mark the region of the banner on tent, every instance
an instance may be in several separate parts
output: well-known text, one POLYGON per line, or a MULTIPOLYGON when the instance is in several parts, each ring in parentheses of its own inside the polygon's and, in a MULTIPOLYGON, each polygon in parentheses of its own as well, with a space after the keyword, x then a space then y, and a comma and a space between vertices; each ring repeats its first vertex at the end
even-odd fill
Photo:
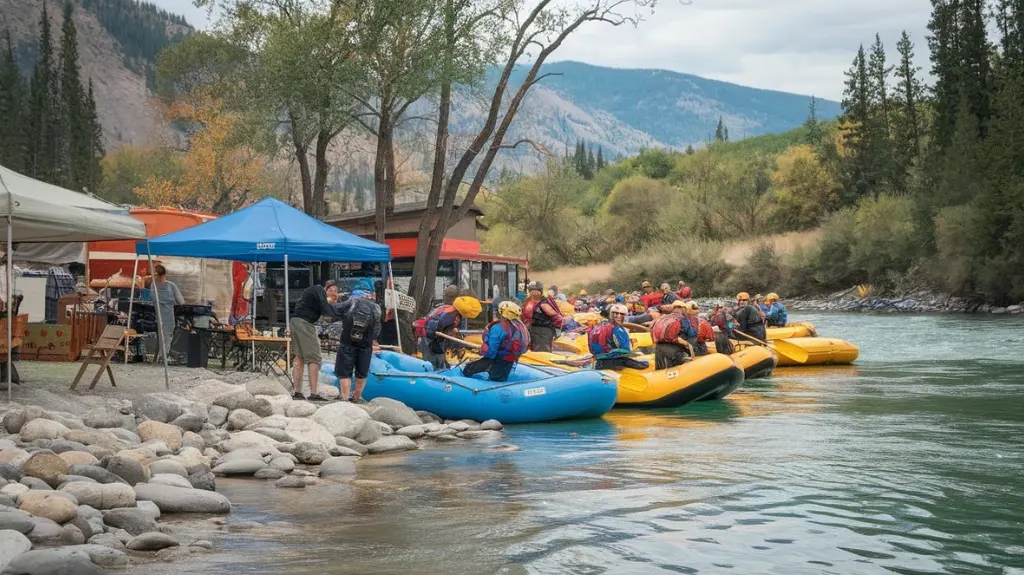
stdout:
POLYGON ((385 293, 385 304, 387 308, 394 308, 411 313, 415 312, 416 307, 416 303, 415 299, 408 295, 394 290, 387 290, 385 293))

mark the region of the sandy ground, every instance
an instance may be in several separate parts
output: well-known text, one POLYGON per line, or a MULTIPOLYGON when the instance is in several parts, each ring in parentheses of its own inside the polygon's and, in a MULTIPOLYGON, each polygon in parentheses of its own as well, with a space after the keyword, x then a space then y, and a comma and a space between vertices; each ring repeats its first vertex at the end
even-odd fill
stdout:
MULTIPOLYGON (((106 376, 102 377, 93 390, 87 389, 97 367, 90 367, 74 392, 69 388, 81 364, 77 362, 55 362, 21 361, 16 364, 23 383, 13 385, 11 396, 12 403, 24 405, 28 404, 39 405, 45 408, 79 414, 97 406, 117 403, 121 400, 132 400, 149 393, 168 391, 165 382, 162 365, 146 364, 111 364, 117 386, 112 388, 106 376)), ((266 376, 254 373, 231 371, 219 373, 212 370, 171 366, 169 370, 170 392, 182 393, 208 379, 217 379, 230 383, 240 383, 266 376)), ((7 403, 6 381, 0 384, 0 412, 13 407, 7 403)), ((282 385, 288 386, 287 380, 279 378, 282 385)))

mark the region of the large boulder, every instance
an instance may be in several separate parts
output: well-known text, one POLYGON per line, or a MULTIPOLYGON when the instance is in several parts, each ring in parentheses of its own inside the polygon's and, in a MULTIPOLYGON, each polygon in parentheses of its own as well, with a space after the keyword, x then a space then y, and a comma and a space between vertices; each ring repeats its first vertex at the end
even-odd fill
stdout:
POLYGON ((157 524, 155 520, 149 512, 145 510, 137 508, 121 508, 107 511, 103 513, 102 520, 105 525, 115 528, 124 530, 133 535, 140 535, 157 529, 157 524))
POLYGON ((367 445, 376 441, 383 437, 381 427, 379 423, 371 419, 367 419, 358 433, 354 436, 354 440, 360 444, 367 445))
POLYGON ((86 451, 66 451, 58 454, 58 456, 70 465, 95 465, 98 463, 98 459, 93 455, 86 451))
POLYGON ((319 408, 316 413, 312 415, 310 419, 324 427, 334 436, 342 436, 354 438, 361 428, 370 417, 366 411, 358 406, 347 402, 339 402, 326 405, 319 408))
POLYGON ((288 433, 281 429, 256 427, 251 429, 251 430, 271 438, 277 441, 285 443, 292 443, 296 441, 296 439, 288 433))
POLYGON ((103 406, 88 411, 82 416, 82 420, 85 425, 91 428, 135 428, 135 423, 134 419, 131 415, 121 413, 119 409, 109 406, 103 406))
POLYGON ((243 388, 236 388, 235 390, 220 396, 214 401, 214 405, 224 407, 231 411, 238 409, 247 409, 251 411, 255 404, 255 397, 243 388))
POLYGON ((216 399, 221 396, 239 389, 238 386, 230 384, 214 379, 210 379, 202 382, 197 386, 188 392, 190 396, 207 406, 213 405, 216 399))
POLYGON ((27 443, 42 439, 47 439, 51 440, 59 438, 71 430, 61 423, 48 419, 37 418, 28 422, 21 428, 20 433, 21 441, 27 443))
POLYGON ((150 474, 147 466, 135 459, 119 455, 115 455, 108 461, 106 469, 124 480, 128 484, 133 486, 149 480, 150 474))
POLYGON ((103 545, 89 544, 85 544, 63 548, 75 551, 81 551, 86 553, 90 558, 94 564, 104 567, 111 568, 123 568, 127 567, 129 563, 128 556, 122 551, 113 549, 103 545))
POLYGON ((255 413, 247 409, 237 409, 232 411, 231 411, 228 417, 228 429, 233 430, 244 430, 250 425, 258 422, 263 418, 255 413))
POLYGON ((86 540, 85 533, 75 525, 70 522, 62 526, 62 531, 61 540, 64 545, 75 545, 84 544, 86 540))
POLYGON ((291 420, 287 416, 274 414, 276 415, 265 417, 254 423, 246 427, 251 430, 258 428, 269 428, 281 430, 285 430, 291 420))
POLYGON ((320 477, 354 477, 356 473, 356 462, 360 458, 356 457, 332 457, 323 461, 320 465, 320 477))
POLYGON ((117 451, 127 447, 126 442, 121 439, 111 430, 103 429, 105 430, 71 430, 65 435, 65 439, 83 444, 87 446, 100 446, 115 451, 117 451))
POLYGON ((0 531, 13 530, 24 534, 30 532, 35 526, 28 518, 27 514, 19 511, 4 511, 0 513, 0 531))
POLYGON ((34 524, 33 529, 26 534, 28 538, 32 541, 34 545, 55 545, 60 544, 60 539, 63 533, 61 525, 50 519, 45 517, 29 516, 28 519, 34 524))
POLYGON ((25 406, 24 408, 12 410, 6 413, 3 420, 3 425, 7 432, 11 434, 17 434, 26 423, 35 419, 40 418, 45 416, 45 412, 40 408, 35 406, 25 406))
POLYGON ((106 571, 93 562, 89 554, 76 546, 71 547, 34 550, 23 553, 14 558, 3 571, 4 575, 103 575, 106 571))
POLYGON ((253 406, 249 409, 261 417, 268 417, 275 414, 274 406, 269 399, 268 396, 255 396, 253 406))
POLYGON ((192 413, 184 413, 170 423, 172 425, 185 432, 190 432, 197 433, 202 430, 202 426, 206 421, 206 419, 199 415, 192 413))
POLYGON ((192 489, 193 487, 187 478, 174 474, 155 474, 149 481, 150 484, 166 485, 185 488, 192 489))
POLYGON ((290 420, 285 430, 297 442, 305 442, 321 445, 325 450, 336 444, 334 436, 330 431, 313 419, 297 418, 290 420))
POLYGON ((16 466, 21 466, 30 457, 30 453, 27 451, 16 447, 14 448, 7 448, 0 452, 0 463, 7 463, 16 466))
POLYGON ((88 477, 102 484, 121 483, 127 485, 129 483, 124 479, 108 470, 96 465, 77 465, 70 465, 70 470, 71 474, 81 476, 88 477))
POLYGON ((158 421, 164 423, 168 423, 181 415, 182 409, 179 404, 167 398, 154 394, 148 394, 134 402, 134 412, 136 417, 148 420, 158 421))
POLYGON ((261 395, 274 396, 284 396, 291 395, 291 392, 283 387, 278 381, 266 378, 262 378, 245 383, 245 389, 255 396, 261 395))
POLYGON ((122 450, 116 453, 116 456, 134 460, 144 465, 156 460, 158 457, 157 452, 152 448, 149 446, 156 447, 155 445, 151 444, 148 446, 141 446, 131 449, 122 450))
POLYGON ((59 454, 70 451, 83 451, 87 449, 85 445, 77 442, 60 439, 50 440, 48 447, 47 448, 57 454, 59 454))
POLYGON ((188 478, 187 478, 190 484, 194 489, 208 491, 215 491, 216 487, 216 479, 212 471, 207 468, 195 471, 189 474, 188 478))
POLYGON ((130 486, 120 483, 101 484, 97 483, 73 482, 62 486, 61 491, 74 495, 80 504, 87 505, 96 509, 101 510, 135 506, 136 502, 134 490, 130 486))
POLYGON ((177 460, 171 459, 165 459, 152 462, 149 465, 149 470, 152 475, 161 474, 172 474, 187 478, 188 472, 185 466, 177 460))
POLYGON ((20 555, 31 550, 32 543, 23 533, 13 530, 5 529, 0 531, 0 571, 3 571, 11 561, 20 555))
POLYGON ((225 424, 229 415, 229 411, 227 408, 220 406, 212 406, 209 410, 209 417, 208 422, 213 425, 219 427, 225 424))
POLYGON ((58 524, 63 524, 77 517, 78 509, 77 504, 55 492, 35 492, 31 491, 21 495, 20 509, 37 517, 44 517, 58 524))
POLYGON ((129 447, 139 444, 141 442, 141 438, 134 431, 123 428, 112 428, 107 431, 123 442, 128 444, 129 447))
POLYGON ((67 462, 49 450, 41 450, 32 454, 29 458, 22 466, 21 471, 25 476, 34 477, 43 480, 51 487, 56 487, 59 483, 58 479, 60 475, 69 475, 70 467, 67 462))
POLYGON ((237 459, 219 464, 212 469, 213 473, 219 475, 246 475, 250 476, 265 468, 268 465, 260 458, 258 459, 237 459))
POLYGON ((200 452, 205 449, 206 443, 202 436, 197 433, 199 432, 185 431, 182 437, 182 444, 183 448, 192 448, 200 452))
POLYGON ((415 442, 407 437, 400 435, 391 435, 393 436, 384 437, 373 443, 366 446, 370 454, 374 454, 415 450, 418 448, 415 442))
POLYGON ((326 447, 319 443, 301 442, 294 445, 293 454, 298 458, 299 462, 310 465, 315 465, 319 464, 330 457, 330 453, 326 447))
POLYGON ((270 467, 274 469, 279 470, 285 473, 289 473, 295 469, 295 462, 290 457, 282 455, 271 460, 270 467))
POLYGON ((170 547, 175 547, 181 544, 173 537, 157 531, 150 532, 141 534, 128 543, 127 548, 134 551, 156 551, 170 547))
POLYGON ((18 481, 21 479, 22 475, 21 471, 18 466, 8 463, 0 463, 0 479, 8 481, 18 481))
POLYGON ((230 452, 239 449, 253 449, 258 451, 263 455, 268 455, 277 451, 278 442, 264 435, 251 431, 241 431, 231 435, 231 439, 221 442, 218 446, 218 450, 222 452, 230 452))
POLYGON ((369 452, 365 445, 361 444, 357 440, 348 438, 343 436, 337 436, 335 439, 338 446, 353 450, 360 455, 365 455, 369 452))
POLYGON ((284 405, 284 415, 290 418, 303 418, 311 416, 317 412, 317 407, 311 403, 304 401, 292 401, 284 405))
POLYGON ((182 435, 182 429, 173 425, 152 420, 139 424, 139 436, 144 441, 148 441, 156 439, 164 441, 170 450, 176 450, 181 447, 182 435))
POLYGON ((390 398, 379 397, 371 400, 370 404, 374 407, 372 411, 372 418, 377 421, 383 422, 393 427, 399 428, 414 425, 418 425, 422 423, 420 418, 416 412, 401 402, 390 398))
POLYGON ((141 483, 135 486, 137 500, 145 500, 154 502, 162 513, 230 513, 231 503, 225 496, 215 492, 162 485, 155 485, 141 483))

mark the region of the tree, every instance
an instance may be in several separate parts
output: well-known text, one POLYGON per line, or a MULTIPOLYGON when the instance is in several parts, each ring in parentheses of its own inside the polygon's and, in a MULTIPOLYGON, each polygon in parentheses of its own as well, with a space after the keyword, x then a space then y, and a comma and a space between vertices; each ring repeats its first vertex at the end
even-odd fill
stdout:
POLYGON ((923 88, 918 75, 920 68, 914 65, 914 45, 905 29, 897 46, 900 58, 895 73, 897 84, 894 96, 894 104, 899 110, 896 123, 896 137, 901 149, 902 168, 906 170, 912 160, 921 154, 921 136, 922 128, 919 107, 923 99, 923 88))
POLYGON ((685 154, 688 155, 692 155, 696 152, 692 144, 687 144, 686 148, 685 149, 685 154))
POLYGON ((604 168, 605 164, 602 148, 603 147, 599 146, 596 158, 596 171, 599 171, 604 168))
POLYGON ((0 124, 4 127, 0 140, 0 164, 21 170, 25 161, 24 123, 26 114, 24 94, 25 90, 24 82, 17 67, 9 29, 4 31, 5 49, 0 56, 0 102, 0 124))
POLYGON ((92 80, 90 78, 86 97, 85 114, 85 129, 87 133, 89 148, 87 152, 88 156, 83 162, 86 168, 83 178, 84 187, 89 190, 98 190, 102 180, 103 171, 101 165, 101 160, 105 154, 102 126, 99 121, 97 112, 92 80))
POLYGON ((813 147, 817 147, 821 145, 824 133, 822 125, 817 115, 817 102, 816 97, 812 95, 808 109, 808 115, 804 125, 807 131, 806 142, 813 147))
POLYGON ((766 214, 772 190, 771 165, 769 158, 758 155, 750 159, 744 160, 734 170, 735 177, 725 186, 721 188, 719 197, 714 201, 717 216, 732 227, 734 231, 743 236, 755 236, 762 232, 764 218, 766 214))
POLYGON ((180 163, 173 151, 162 148, 151 148, 123 145, 102 158, 101 164, 102 172, 102 182, 95 193, 100 197, 115 204, 137 204, 141 202, 135 192, 135 188, 143 188, 151 177, 157 181, 178 181, 181 175, 180 163))
POLYGON ((60 93, 58 77, 54 70, 53 53, 53 42, 47 6, 44 2, 40 24, 39 52, 30 85, 29 115, 27 124, 28 152, 26 170, 29 176, 49 183, 60 184, 60 156, 62 133, 60 122, 60 108, 56 95, 60 93))
POLYGON ((843 113, 841 127, 846 146, 851 152, 845 176, 846 199, 848 204, 867 194, 873 189, 876 182, 876 168, 873 153, 877 148, 876 140, 877 132, 874 127, 871 111, 871 82, 868 72, 867 58, 863 45, 861 45, 851 67, 846 73, 846 86, 842 103, 843 113))
POLYGON ((715 142, 728 142, 728 130, 724 123, 724 119, 720 115, 716 129, 715 136, 715 142))
POLYGON ((593 151, 592 145, 588 147, 586 170, 590 177, 586 179, 592 179, 594 174, 597 169, 597 165, 595 157, 593 151))
MULTIPOLYGON (((66 129, 66 138, 62 139, 61 156, 66 164, 63 166, 61 184, 69 189, 78 190, 88 187, 88 180, 94 161, 93 131, 88 116, 86 93, 80 78, 78 59, 77 34, 73 19, 73 6, 69 1, 65 6, 63 16, 59 83, 60 87, 60 110, 63 117, 61 124, 66 129)), ((96 192, 96 186, 89 191, 96 192)))
MULTIPOLYGON (((444 158, 448 148, 435 145, 435 161, 426 213, 419 230, 416 256, 409 291, 417 302, 417 314, 426 314, 433 296, 434 281, 442 240, 451 226, 465 217, 486 179, 496 156, 500 151, 523 144, 534 144, 525 139, 506 145, 505 137, 532 86, 544 78, 540 71, 541 67, 571 34, 587 23, 602 22, 614 25, 637 24, 640 18, 637 10, 628 15, 629 7, 640 8, 653 6, 651 0, 589 0, 574 10, 551 6, 551 0, 540 0, 519 18, 506 19, 500 12, 495 14, 503 27, 508 42, 501 47, 504 61, 493 88, 484 123, 449 172, 445 169, 444 158), (509 81, 520 60, 529 56, 531 63, 524 65, 525 77, 518 87, 510 90, 509 81), (459 208, 454 208, 455 199, 467 174, 475 164, 475 171, 459 208)), ((447 67, 457 48, 452 0, 446 0, 446 32, 442 59, 447 67)), ((442 96, 436 142, 444 142, 448 136, 447 115, 452 103, 442 96)), ((443 73, 442 91, 454 78, 443 73)), ((493 22, 494 16, 481 17, 480 22, 493 22)))
POLYGON ((781 230, 806 229, 819 225, 825 214, 837 207, 838 199, 835 188, 835 184, 827 170, 822 166, 813 147, 808 145, 797 145, 789 148, 776 158, 777 169, 772 173, 772 181, 774 185, 774 195, 773 218, 781 230))
POLYGON ((643 176, 634 176, 619 182, 611 192, 602 210, 601 217, 601 227, 604 237, 608 238, 612 248, 616 253, 631 252, 659 238, 662 229, 660 220, 652 215, 652 206, 667 207, 679 196, 678 192, 662 180, 656 180, 643 176))
POLYGON ((243 206, 261 192, 262 179, 267 166, 266 159, 237 138, 238 116, 224 110, 222 102, 207 95, 198 95, 191 98, 174 102, 165 113, 166 122, 185 124, 188 130, 188 147, 180 161, 181 175, 173 178, 149 177, 144 185, 134 190, 140 199, 149 206, 173 205, 188 209, 221 214, 229 213, 243 206))

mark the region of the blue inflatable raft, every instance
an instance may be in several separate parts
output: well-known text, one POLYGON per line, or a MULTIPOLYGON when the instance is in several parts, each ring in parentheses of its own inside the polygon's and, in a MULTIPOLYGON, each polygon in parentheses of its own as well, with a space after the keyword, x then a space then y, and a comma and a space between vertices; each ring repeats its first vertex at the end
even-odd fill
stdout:
MULTIPOLYGON (((507 382, 489 382, 485 372, 471 377, 463 376, 461 366, 434 372, 429 363, 410 356, 388 351, 372 358, 369 377, 362 397, 368 400, 378 397, 386 397, 401 401, 414 409, 428 411, 447 419, 498 420, 504 423, 528 423, 567 419, 599 417, 611 410, 617 398, 617 383, 613 378, 594 370, 568 371, 517 364, 507 382)), ((338 386, 333 364, 323 362, 320 375, 328 383, 338 386)))

